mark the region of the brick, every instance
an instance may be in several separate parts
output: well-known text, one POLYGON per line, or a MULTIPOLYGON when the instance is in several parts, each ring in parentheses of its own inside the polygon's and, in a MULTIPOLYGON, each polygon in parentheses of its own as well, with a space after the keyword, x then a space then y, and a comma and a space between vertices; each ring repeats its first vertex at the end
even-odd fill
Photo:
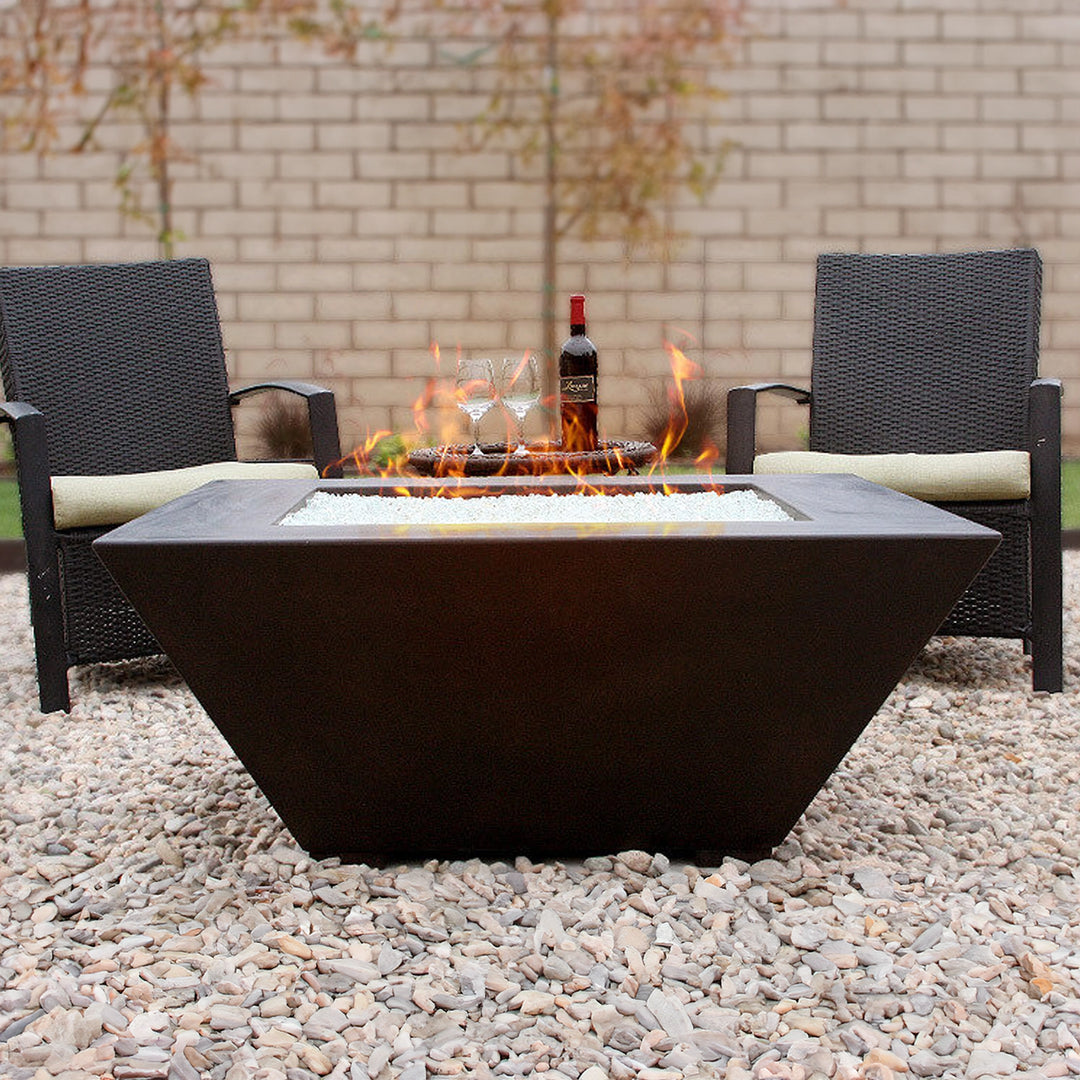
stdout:
POLYGON ((900 234, 901 217, 899 211, 888 209, 869 209, 835 210, 827 209, 825 213, 825 234, 859 235, 872 234, 889 235, 900 234))
POLYGON ((295 181, 263 180, 240 181, 239 188, 239 203, 247 208, 285 206, 312 209, 315 205, 314 185, 309 181, 295 181))
POLYGON ((315 89, 316 77, 314 69, 297 65, 287 66, 278 65, 267 67, 255 67, 244 65, 238 67, 239 89, 243 92, 262 94, 278 94, 309 93, 315 89))
POLYGON ((39 228, 47 234, 71 235, 87 237, 112 235, 115 228, 111 215, 98 211, 68 210, 46 210, 41 212, 33 211, 8 212, 0 216, 0 231, 24 235, 39 228))
POLYGON ((430 292, 420 293, 400 292, 393 294, 393 312, 395 317, 408 320, 423 319, 460 319, 468 317, 470 304, 470 293, 462 291, 457 292, 430 292))
POLYGON ((1074 133, 1068 126, 1025 124, 1020 129, 1020 149, 1027 151, 1067 151, 1075 148, 1076 142, 1074 133))
MULTIPOLYGON (((81 205, 82 185, 74 182, 54 182, 46 185, 39 182, 20 181, 10 182, 4 184, 4 200, 7 210, 79 209, 81 205)), ((113 186, 111 194, 114 205, 116 200, 116 192, 113 186)))
POLYGON ((275 328, 275 343, 279 348, 308 349, 339 349, 352 346, 352 328, 348 322, 324 322, 278 322, 275 328))
MULTIPOLYGON (((822 152, 798 152, 786 151, 777 153, 763 152, 759 151, 753 154, 747 164, 747 174, 751 179, 764 180, 799 178, 815 178, 824 175, 825 161, 822 152)), ((722 178, 719 189, 721 196, 726 195, 727 187, 725 182, 722 178)))
POLYGON ((509 232, 510 216, 506 210, 476 210, 433 210, 431 225, 432 233, 437 236, 456 235, 472 237, 485 236, 504 236, 509 232))
POLYGON ((918 68, 880 66, 872 68, 865 68, 859 74, 859 87, 861 91, 873 93, 913 94, 933 94, 939 89, 937 72, 930 68, 918 68))
POLYGON ((400 236, 411 234, 426 234, 428 230, 428 213, 423 210, 393 210, 360 208, 353 213, 354 226, 357 233, 365 237, 400 236))
POLYGON ((471 289, 476 291, 489 290, 502 291, 513 287, 508 280, 508 269, 506 265, 497 263, 461 263, 426 267, 430 275, 431 287, 436 290, 447 290, 460 289, 463 282, 468 282, 471 289))
POLYGON ((952 13, 946 12, 941 17, 941 37, 948 39, 965 39, 977 41, 985 41, 989 39, 1012 41, 1019 39, 1020 35, 1016 16, 1011 14, 990 14, 983 11, 973 12, 967 13, 958 12, 952 13))
POLYGON ((876 42, 861 39, 856 41, 827 41, 824 46, 824 64, 829 65, 853 65, 859 67, 874 65, 895 65, 908 62, 902 56, 900 44, 892 40, 876 42))
POLYGON ((839 181, 811 180, 793 180, 787 185, 786 204, 790 207, 803 210, 827 206, 852 206, 860 199, 858 183, 853 180, 839 181))
POLYGON ((264 229, 258 235, 241 239, 240 254, 244 260, 269 261, 277 263, 288 261, 297 262, 314 262, 316 249, 315 242, 312 238, 292 239, 287 240, 267 235, 272 229, 264 229))
POLYGON ((293 294, 266 292, 264 293, 242 294, 239 298, 238 312, 241 319, 276 321, 310 321, 314 314, 314 301, 310 294, 293 294))
POLYGON ((277 215, 279 232, 284 236, 297 235, 317 235, 329 233, 346 234, 352 230, 353 218, 351 212, 340 210, 281 210, 277 215))
POLYGON ((513 160, 510 154, 503 152, 462 152, 457 154, 445 155, 437 155, 433 162, 433 175, 436 180, 459 179, 470 181, 506 179, 512 175, 513 160))
POLYGON ((315 297, 315 319, 320 320, 362 320, 369 319, 384 320, 392 315, 392 298, 390 293, 385 291, 351 291, 347 292, 323 292, 315 297))
POLYGON ((393 126, 392 138, 395 149, 407 150, 456 150, 460 143, 460 135, 452 125, 423 123, 405 123, 399 122, 393 126))
POLYGON ((938 35, 938 16, 932 12, 896 12, 882 13, 868 12, 864 15, 863 30, 866 38, 905 39, 936 39, 938 35))
POLYGON ((752 39, 748 44, 746 55, 749 64, 756 67, 791 64, 817 64, 821 57, 821 45, 813 40, 800 41, 782 38, 752 39))
POLYGON ((866 202, 873 206, 894 206, 906 208, 923 208, 937 206, 939 195, 938 186, 935 181, 927 180, 908 181, 900 180, 867 180, 864 187, 866 202))
POLYGON ((364 150, 357 153, 357 173, 363 179, 407 180, 431 178, 433 168, 431 154, 426 151, 411 152, 401 151, 382 151, 364 150))
POLYGON ((315 266, 302 266, 285 264, 278 268, 276 275, 276 287, 284 292, 303 292, 320 294, 329 291, 351 291, 353 284, 353 276, 352 267, 347 264, 321 263, 315 266))
POLYGON ((315 132, 310 124, 257 123, 246 120, 240 127, 238 144, 241 150, 274 151, 281 153, 292 153, 315 150, 315 132))
POLYGON ((935 150, 940 144, 940 133, 936 124, 926 123, 906 123, 901 121, 887 124, 867 124, 862 133, 863 146, 870 150, 935 150))
POLYGON ((345 237, 319 237, 315 243, 315 252, 312 259, 336 261, 346 260, 359 264, 386 264, 395 258, 395 244, 390 238, 374 238, 367 236, 349 236, 345 237))
POLYGON ((701 306, 700 294, 692 293, 658 293, 644 292, 631 294, 628 301, 628 317, 632 320, 648 320, 653 319, 667 321, 695 319, 700 318, 701 306))
POLYGON ((1025 38, 1046 40, 1055 42, 1064 40, 1073 41, 1080 41, 1080 18, 1075 14, 1040 15, 1028 14, 1020 16, 1021 35, 1025 38))
POLYGON ((316 204, 323 208, 358 208, 389 207, 391 203, 391 185, 387 182, 355 181, 326 181, 316 184, 316 204))
POLYGON ((707 319, 749 319, 758 321, 780 319, 782 315, 782 294, 775 292, 724 292, 710 291, 705 298, 705 314, 707 319))
POLYGON ((908 178, 955 178, 975 176, 977 169, 977 156, 969 153, 909 153, 904 156, 902 167, 903 175, 908 178))
POLYGON ((469 188, 465 183, 444 181, 438 182, 427 181, 422 183, 410 182, 399 182, 394 185, 393 201, 396 207, 408 209, 418 208, 427 209, 465 209, 468 205, 469 188))
POLYGON ((315 138, 315 146, 321 151, 329 151, 340 152, 346 150, 351 150, 363 152, 386 150, 391 146, 391 129, 387 124, 354 121, 349 123, 320 123, 314 128, 315 138))
POLYGON ((333 120, 342 122, 350 120, 353 114, 354 100, 349 96, 326 93, 318 94, 290 93, 279 96, 277 118, 286 121, 315 121, 333 120))
POLYGON ((744 324, 743 337, 745 345, 750 348, 782 349, 803 347, 811 340, 812 330, 810 322, 788 321, 768 321, 764 322, 748 321, 744 324))
MULTIPOLYGON (((325 150, 318 150, 311 154, 281 156, 276 162, 276 173, 283 180, 310 180, 313 175, 324 181, 353 179, 357 174, 355 153, 349 151, 333 152, 325 150)), ((266 174, 268 178, 274 174, 266 174)))
POLYGON ((979 150, 1006 151, 1016 150, 1019 146, 1018 131, 1015 125, 992 124, 985 123, 979 124, 962 125, 958 124, 946 124, 942 126, 942 145, 953 151, 979 150))
MULTIPOLYGON (((76 263, 88 261, 83 252, 83 246, 79 240, 70 238, 42 238, 35 233, 27 237, 10 237, 5 239, 3 248, 4 254, 3 263, 13 265, 48 263, 76 263)), ((0 222, 4 214, 0 210, 0 222)))
POLYGON ((237 94, 221 95, 203 95, 199 101, 199 112, 202 119, 212 121, 242 121, 249 123, 256 121, 272 121, 278 118, 277 98, 264 94, 237 94))
POLYGON ((469 312, 472 318, 480 320, 508 320, 532 308, 536 301, 536 295, 528 293, 504 291, 476 290, 472 294, 469 312))
POLYGON ((841 123, 832 124, 818 123, 788 125, 785 129, 784 142, 785 147, 797 150, 817 149, 826 150, 853 150, 859 145, 859 130, 854 126, 841 123))
POLYGON ((819 119, 821 114, 819 100, 810 96, 795 96, 785 93, 755 95, 747 102, 746 115, 748 119, 755 121, 773 120, 778 121, 813 120, 819 119))
POLYGON ((1057 155, 1047 152, 1013 154, 1003 153, 985 153, 981 155, 980 168, 981 176, 989 179, 1009 177, 1014 178, 1054 178, 1057 174, 1057 155))
POLYGON ((903 118, 908 121, 921 122, 976 120, 979 108, 979 99, 973 95, 915 94, 907 94, 903 100, 903 118))
POLYGON ((391 320, 366 320, 357 324, 354 330, 355 348, 362 349, 390 349, 411 347, 418 349, 426 349, 432 340, 429 330, 429 324, 424 320, 407 320, 397 315, 391 320))
POLYGON ((819 235, 822 225, 821 214, 817 207, 797 206, 789 209, 769 210, 750 210, 746 212, 748 231, 753 235, 765 237, 770 236, 789 237, 793 235, 819 235))
MULTIPOLYGON (((959 93, 967 93, 993 95, 998 94, 1017 94, 1020 89, 1020 77, 1016 71, 993 71, 960 68, 956 69, 946 67, 940 71, 940 90, 946 94, 959 93)), ((1025 87, 1025 92, 1043 92, 1034 87, 1025 87)))
POLYGON ((921 233, 944 237, 971 237, 979 232, 979 214, 975 211, 965 212, 954 208, 940 211, 916 210, 908 210, 904 212, 904 231, 910 233, 921 233))
MULTIPOLYGON (((432 274, 443 268, 433 267, 427 263, 387 263, 381 262, 370 264, 359 264, 352 267, 352 287, 358 290, 373 289, 426 291, 432 287, 439 288, 448 286, 448 282, 433 282, 432 274)), ((455 286, 460 283, 461 277, 446 274, 455 286)))

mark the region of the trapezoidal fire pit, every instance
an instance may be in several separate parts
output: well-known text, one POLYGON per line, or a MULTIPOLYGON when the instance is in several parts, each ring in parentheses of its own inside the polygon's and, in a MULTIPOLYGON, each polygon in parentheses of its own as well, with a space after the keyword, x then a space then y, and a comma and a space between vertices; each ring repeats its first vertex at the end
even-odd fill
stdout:
MULTIPOLYGON (((455 484, 474 495, 510 497, 536 486, 534 478, 215 482, 107 534, 94 547, 299 843, 313 854, 376 861, 394 857, 590 854, 637 848, 714 859, 725 853, 759 856, 781 842, 995 547, 997 533, 851 476, 724 477, 725 490, 748 488, 788 509, 791 520, 614 524, 289 526, 278 523, 317 491, 400 498, 393 488, 421 496, 455 484)), ((685 475, 664 481, 675 492, 703 491, 709 479, 685 475)), ((606 492, 645 491, 641 477, 601 480, 606 492)), ((574 490, 573 477, 548 477, 543 483, 558 493, 574 490)))

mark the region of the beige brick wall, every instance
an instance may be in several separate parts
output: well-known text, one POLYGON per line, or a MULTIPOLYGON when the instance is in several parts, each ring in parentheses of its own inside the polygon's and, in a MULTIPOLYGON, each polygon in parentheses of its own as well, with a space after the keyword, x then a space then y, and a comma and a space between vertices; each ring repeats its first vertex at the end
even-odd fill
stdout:
MULTIPOLYGON (((1063 0, 750 0, 750 36, 735 65, 715 68, 713 82, 728 93, 719 123, 702 135, 712 147, 731 141, 723 178, 704 206, 692 201, 672 208, 671 221, 687 237, 668 266, 639 253, 627 264, 618 242, 563 244, 558 295, 583 289, 590 297, 590 331, 602 354, 602 425, 610 435, 636 436, 647 388, 667 372, 664 338, 675 337, 722 386, 757 379, 805 380, 809 370, 814 256, 822 250, 936 251, 1032 244, 1046 263, 1041 371, 1066 381, 1065 448, 1080 455, 1080 8, 1063 0)), ((175 134, 194 159, 177 167, 176 201, 182 254, 207 255, 213 262, 232 377, 237 384, 265 376, 302 376, 335 388, 347 445, 380 428, 412 429, 412 404, 434 368, 428 346, 436 340, 452 363, 455 346, 496 356, 540 344, 540 190, 535 169, 496 149, 460 153, 461 128, 483 102, 483 78, 445 62, 429 40, 404 39, 389 53, 374 45, 352 65, 291 41, 221 49, 209 58, 210 82, 194 102, 178 107, 175 134)), ((120 260, 156 255, 147 227, 119 217, 112 180, 131 127, 105 129, 99 151, 77 157, 0 156, 0 261, 12 263, 120 260)), ((760 438, 768 449, 796 445, 806 414, 786 403, 763 409, 760 438)))

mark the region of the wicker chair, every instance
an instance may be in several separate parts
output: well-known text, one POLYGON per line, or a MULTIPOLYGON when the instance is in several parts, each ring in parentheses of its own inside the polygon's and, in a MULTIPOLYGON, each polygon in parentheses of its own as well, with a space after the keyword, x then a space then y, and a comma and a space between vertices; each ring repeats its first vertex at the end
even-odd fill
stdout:
MULTIPOLYGON (((809 451, 843 455, 952 455, 971 452, 1023 451, 1026 497, 928 501, 1001 532, 1003 542, 941 627, 939 633, 1022 639, 1032 656, 1033 688, 1058 692, 1062 686, 1062 581, 1060 513, 1060 381, 1037 378, 1042 263, 1036 250, 1013 250, 921 255, 825 254, 818 257, 811 389, 767 382, 732 389, 728 398, 727 472, 767 471, 766 455, 755 457, 756 394, 772 390, 809 406, 809 451)), ((802 471, 799 454, 785 455, 785 471, 802 471)), ((841 465, 826 471, 862 471, 841 465)))
POLYGON ((317 469, 333 476, 340 454, 334 398, 326 389, 300 382, 265 382, 230 393, 209 263, 201 258, 136 264, 0 268, 0 368, 6 401, 0 403, 0 418, 12 429, 20 494, 41 710, 70 709, 67 673, 70 665, 158 654, 162 651, 91 549, 91 542, 120 521, 86 527, 56 528, 52 478, 116 476, 237 461, 231 408, 244 395, 274 388, 301 395, 307 402, 317 469))

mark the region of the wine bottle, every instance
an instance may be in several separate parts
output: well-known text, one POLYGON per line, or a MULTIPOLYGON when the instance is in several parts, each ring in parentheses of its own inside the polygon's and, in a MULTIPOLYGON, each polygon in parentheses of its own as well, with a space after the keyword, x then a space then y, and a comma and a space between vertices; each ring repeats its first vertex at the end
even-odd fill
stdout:
POLYGON ((597 424, 597 385, 598 365, 596 348, 586 334, 585 297, 579 294, 570 296, 570 337, 562 344, 559 360, 561 436, 562 448, 564 452, 580 452, 596 450, 598 445, 597 424))

